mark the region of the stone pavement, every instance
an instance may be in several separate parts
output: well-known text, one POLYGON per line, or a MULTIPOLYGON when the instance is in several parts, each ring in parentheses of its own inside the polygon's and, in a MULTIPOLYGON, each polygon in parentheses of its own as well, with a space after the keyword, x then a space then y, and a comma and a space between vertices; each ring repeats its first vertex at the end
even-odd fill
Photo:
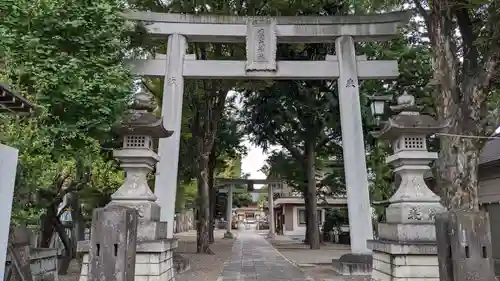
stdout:
POLYGON ((226 265, 221 275, 217 280, 220 281, 302 281, 309 280, 301 270, 293 265, 287 260, 270 244, 260 235, 254 231, 243 231, 239 233, 238 238, 233 246, 231 258, 226 265))
MULTIPOLYGON (((215 281, 223 270, 224 266, 231 256, 232 248, 235 240, 231 239, 223 239, 224 230, 217 229, 214 234, 215 236, 215 243, 210 246, 211 249, 214 253, 214 255, 202 254, 196 254, 196 231, 192 231, 183 233, 176 234, 175 237, 179 239, 179 245, 175 252, 182 255, 185 258, 189 259, 191 269, 176 276, 176 281, 215 281)), ((237 230, 233 233, 237 236, 237 230)))

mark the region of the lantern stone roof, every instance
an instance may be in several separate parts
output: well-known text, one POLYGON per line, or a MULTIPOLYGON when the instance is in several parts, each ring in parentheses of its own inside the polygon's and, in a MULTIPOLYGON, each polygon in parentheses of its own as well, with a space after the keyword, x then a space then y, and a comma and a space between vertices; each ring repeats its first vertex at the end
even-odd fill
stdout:
POLYGON ((419 134, 423 135, 430 134, 438 132, 446 127, 446 125, 442 124, 437 121, 432 117, 428 115, 412 114, 404 114, 405 112, 399 114, 390 118, 383 128, 380 131, 372 133, 375 137, 385 139, 392 139, 396 138, 404 133, 407 134, 419 134))
POLYGON ((27 100, 9 88, 7 85, 0 83, 0 112, 7 111, 17 113, 29 113, 33 109, 33 105, 27 100))
POLYGON ((135 99, 130 111, 125 116, 124 120, 117 129, 116 132, 121 135, 143 135, 150 136, 154 138, 163 138, 170 137, 174 132, 166 129, 165 129, 162 118, 154 115, 152 112, 155 108, 150 96, 145 93, 139 93, 134 96, 135 99))
POLYGON ((432 117, 428 115, 420 115, 419 112, 424 108, 421 106, 416 106, 414 96, 405 92, 397 98, 397 105, 392 106, 390 107, 392 111, 399 114, 391 116, 380 131, 374 132, 372 134, 375 138, 390 139, 394 139, 404 134, 416 134, 425 135, 435 133, 447 127, 446 125, 440 123, 432 117))

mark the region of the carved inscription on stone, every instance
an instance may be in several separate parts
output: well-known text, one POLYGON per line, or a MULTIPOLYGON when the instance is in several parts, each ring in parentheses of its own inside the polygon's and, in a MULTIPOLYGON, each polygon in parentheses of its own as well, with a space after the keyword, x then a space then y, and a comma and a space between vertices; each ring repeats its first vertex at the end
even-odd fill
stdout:
POLYGON ((276 30, 276 23, 274 19, 256 19, 250 18, 247 22, 247 31, 246 44, 247 56, 246 71, 276 71, 276 49, 277 45, 276 30))
POLYGON ((177 81, 175 77, 168 77, 167 80, 168 85, 177 85, 177 81))
POLYGON ((434 221, 437 214, 437 213, 436 209, 432 208, 430 208, 429 211, 429 220, 434 221))
POLYGON ((354 84, 354 80, 351 78, 349 78, 346 83, 346 88, 354 88, 357 86, 354 84))
POLYGON ((418 220, 418 221, 422 220, 422 215, 420 211, 417 207, 412 207, 409 209, 408 216, 408 220, 418 220))
POLYGON ((264 28, 258 28, 256 34, 256 39, 257 45, 255 49, 256 53, 256 61, 261 62, 267 62, 268 60, 266 56, 266 51, 265 32, 264 28))

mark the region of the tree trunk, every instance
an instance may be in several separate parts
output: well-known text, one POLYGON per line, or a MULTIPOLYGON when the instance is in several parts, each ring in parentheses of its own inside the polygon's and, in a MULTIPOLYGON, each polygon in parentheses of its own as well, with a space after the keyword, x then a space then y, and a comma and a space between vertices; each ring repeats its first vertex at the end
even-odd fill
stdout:
POLYGON ((63 255, 59 258, 58 273, 62 275, 66 275, 69 268, 70 263, 76 253, 76 249, 73 248, 71 239, 67 234, 65 229, 58 217, 53 219, 54 228, 57 234, 63 243, 64 247, 63 255))
POLYGON ((478 177, 479 151, 474 143, 474 140, 466 138, 450 137, 441 140, 441 150, 439 155, 439 159, 435 161, 436 173, 440 194, 443 199, 443 204, 449 209, 472 209, 479 210, 477 186, 478 188, 478 177))
MULTIPOLYGON (((197 109, 192 122, 192 132, 193 136, 196 140, 198 193, 198 204, 199 216, 197 234, 197 252, 213 254, 209 247, 210 243, 210 219, 211 215, 210 210, 210 182, 209 178, 210 170, 209 166, 210 156, 215 140, 215 136, 217 132, 218 123, 222 115, 228 90, 224 89, 220 81, 203 81, 203 86, 204 95, 196 97, 192 106, 197 109)), ((206 59, 206 50, 203 45, 199 50, 202 55, 202 59, 206 59)), ((222 53, 221 47, 216 47, 215 53, 222 53)))
POLYGON ((308 198, 306 208, 309 211, 307 212, 308 220, 307 218, 309 233, 309 241, 310 249, 319 249, 320 247, 319 233, 317 213, 317 202, 315 170, 315 142, 308 142, 306 147, 307 159, 307 180, 308 182, 306 196, 308 198))
POLYGON ((209 169, 208 165, 209 159, 208 153, 205 153, 199 156, 198 165, 198 174, 197 178, 198 182, 198 209, 199 215, 197 233, 197 253, 203 253, 214 254, 210 249, 209 229, 210 219, 210 205, 207 199, 209 198, 209 169))
POLYGON ((214 236, 215 226, 215 214, 216 196, 217 192, 216 188, 214 184, 214 173, 216 162, 215 145, 214 143, 209 159, 208 175, 209 193, 209 206, 210 210, 209 211, 210 215, 209 234, 209 243, 212 244, 215 240, 214 236))
MULTIPOLYGON (((438 160, 435 163, 435 175, 439 193, 442 197, 444 205, 449 209, 478 209, 478 172, 479 154, 485 139, 462 137, 458 135, 477 136, 486 136, 491 134, 485 121, 488 114, 486 103, 487 94, 483 88, 487 81, 480 81, 481 75, 486 68, 478 65, 477 47, 471 38, 462 38, 465 50, 463 62, 460 62, 457 56, 457 47, 453 38, 456 33, 455 19, 453 14, 456 7, 445 1, 432 1, 430 6, 431 12, 428 18, 428 28, 433 50, 432 55, 433 77, 436 88, 434 92, 434 98, 436 102, 436 112, 439 120, 447 123, 449 136, 440 137, 441 146, 438 160)), ((472 28, 467 24, 460 24, 465 18, 460 14, 460 18, 458 24, 460 29, 472 28)))
POLYGON ((85 240, 85 224, 82 212, 81 211, 79 199, 77 194, 73 192, 73 193, 68 194, 68 201, 71 208, 71 215, 73 223, 72 228, 71 240, 73 248, 73 254, 72 252, 73 257, 76 257, 76 252, 78 241, 82 241, 85 240))
POLYGON ((310 231, 309 228, 310 225, 308 220, 309 214, 308 216, 309 211, 308 206, 309 199, 307 195, 307 187, 305 187, 302 195, 304 199, 305 208, 304 213, 305 211, 305 219, 306 227, 304 243, 307 244, 309 244, 310 231))
POLYGON ((42 214, 40 218, 41 224, 41 233, 39 243, 39 247, 42 248, 49 248, 50 244, 54 231, 52 223, 52 219, 55 215, 51 214, 49 209, 47 210, 45 214, 42 214))

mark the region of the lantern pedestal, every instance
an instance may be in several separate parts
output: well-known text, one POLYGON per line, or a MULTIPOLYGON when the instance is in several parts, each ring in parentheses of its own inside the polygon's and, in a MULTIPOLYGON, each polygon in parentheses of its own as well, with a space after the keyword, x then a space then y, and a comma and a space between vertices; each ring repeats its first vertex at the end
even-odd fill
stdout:
POLYGON ((439 272, 436 241, 436 234, 434 222, 436 215, 446 210, 440 203, 440 198, 429 189, 424 180, 424 174, 430 169, 429 164, 437 158, 437 153, 427 151, 426 135, 437 132, 445 127, 429 116, 419 114, 420 108, 415 105, 413 96, 405 93, 398 98, 398 105, 390 108, 398 114, 390 118, 381 131, 374 133, 375 137, 389 140, 394 153, 386 158, 386 162, 395 167, 394 173, 402 180, 396 191, 388 201, 389 205, 386 210, 386 222, 378 225, 378 240, 368 240, 368 246, 373 252, 373 267, 371 279, 377 281, 421 280, 434 281, 439 281, 439 272))
MULTIPOLYGON (((177 246, 177 239, 167 239, 167 222, 160 222, 160 207, 156 202, 157 198, 151 190, 148 184, 148 174, 154 171, 154 167, 160 158, 153 150, 153 138, 162 138, 169 137, 173 133, 164 129, 161 118, 156 117, 151 113, 152 109, 149 98, 139 95, 132 112, 127 116, 126 121, 117 131, 124 136, 123 148, 114 151, 113 155, 120 162, 120 166, 124 169, 126 177, 121 187, 111 195, 111 202, 105 207, 116 206, 122 206, 135 209, 138 213, 135 274, 135 281, 166 281, 175 280, 173 261, 173 251, 177 246)), ((80 281, 87 281, 89 261, 89 241, 78 242, 78 252, 84 253, 80 281)), ((99 235, 99 233, 91 233, 91 235, 99 235)))
POLYGON ((424 151, 400 151, 388 157, 387 162, 397 167, 395 171, 401 178, 401 183, 397 191, 389 200, 390 204, 386 210, 387 222, 378 224, 379 240, 368 241, 368 246, 373 252, 373 264, 372 279, 379 281, 392 281, 407 280, 411 278, 421 278, 432 281, 439 281, 439 275, 434 220, 436 214, 445 211, 444 207, 440 203, 440 198, 428 189, 424 181, 424 173, 429 170, 428 163, 437 158, 437 154, 424 151))

